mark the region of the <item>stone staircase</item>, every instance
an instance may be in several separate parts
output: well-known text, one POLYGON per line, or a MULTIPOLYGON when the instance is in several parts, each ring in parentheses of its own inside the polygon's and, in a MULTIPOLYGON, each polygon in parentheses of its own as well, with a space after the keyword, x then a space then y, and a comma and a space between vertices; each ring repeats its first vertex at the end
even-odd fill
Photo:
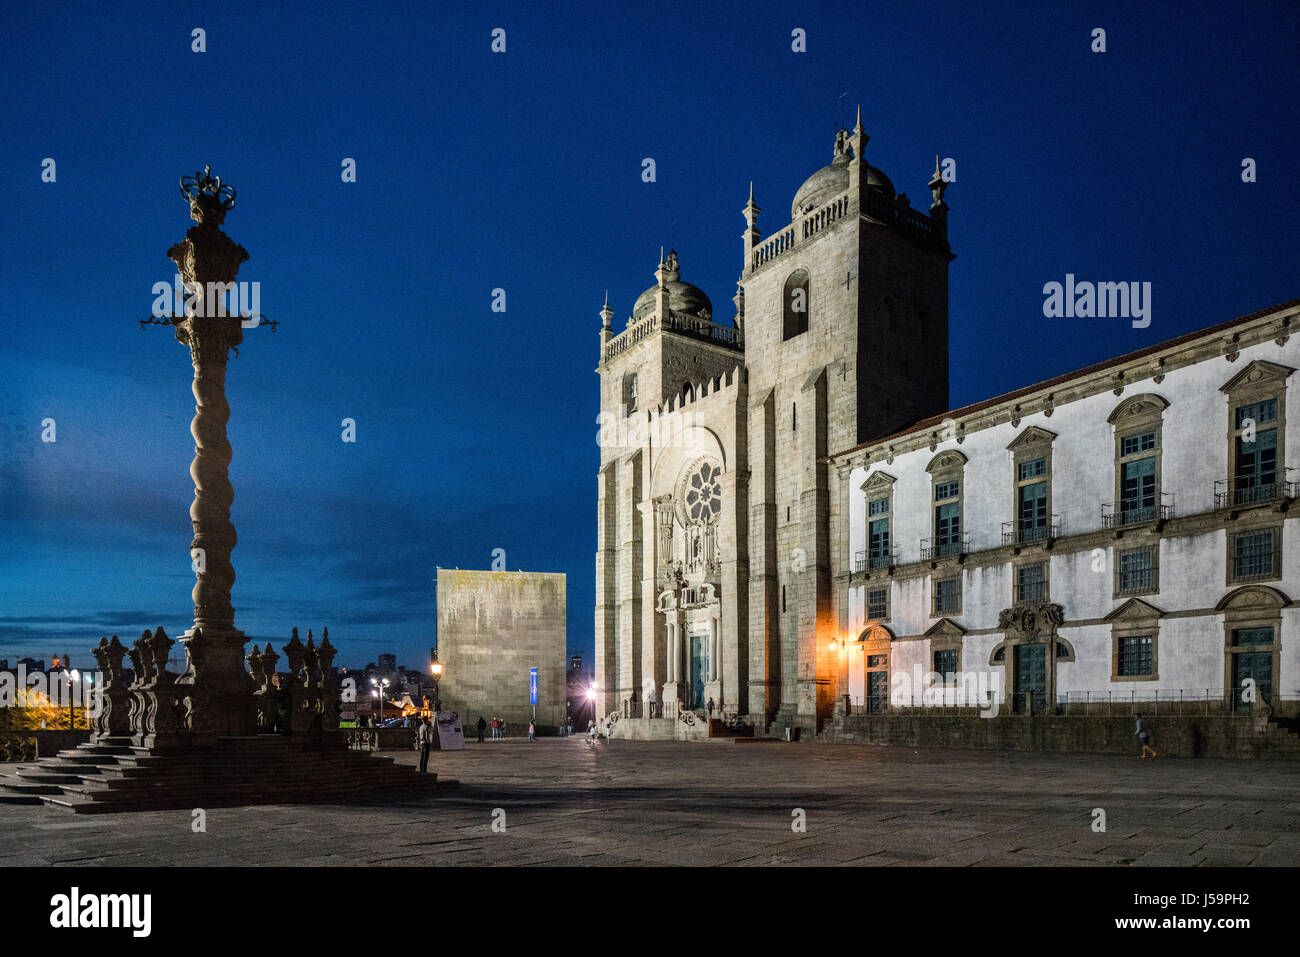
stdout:
POLYGON ((110 739, 105 743, 84 745, 29 764, 0 767, 0 804, 43 804, 79 813, 93 813, 276 804, 347 803, 385 794, 412 793, 426 794, 456 784, 455 780, 439 782, 435 773, 421 775, 414 768, 395 764, 394 759, 341 748, 310 748, 285 737, 218 738, 211 747, 166 753, 134 747, 126 739, 110 739))

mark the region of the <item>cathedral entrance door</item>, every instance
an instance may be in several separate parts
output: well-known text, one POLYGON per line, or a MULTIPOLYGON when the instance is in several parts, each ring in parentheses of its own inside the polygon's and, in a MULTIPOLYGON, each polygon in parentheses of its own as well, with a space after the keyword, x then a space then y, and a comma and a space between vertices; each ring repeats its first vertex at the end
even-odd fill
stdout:
POLYGON ((705 685, 708 675, 708 640, 706 636, 694 633, 691 637, 691 652, 690 675, 691 680, 690 695, 690 708, 694 710, 703 709, 705 705, 705 685))
POLYGON ((1015 647, 1015 693, 1012 707, 1016 714, 1025 711, 1025 694, 1032 694, 1032 707, 1035 714, 1042 714, 1046 705, 1046 646, 1042 644, 1022 644, 1015 647))

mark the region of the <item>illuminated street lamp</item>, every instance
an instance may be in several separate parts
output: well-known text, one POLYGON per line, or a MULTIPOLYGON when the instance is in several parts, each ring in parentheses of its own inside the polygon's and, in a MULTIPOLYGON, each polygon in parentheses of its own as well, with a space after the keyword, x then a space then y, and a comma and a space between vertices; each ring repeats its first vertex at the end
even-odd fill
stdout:
POLYGON ((596 707, 597 691, 594 684, 587 689, 586 695, 592 707, 592 721, 594 726, 596 718, 596 707))
POLYGON ((376 687, 372 692, 372 696, 378 698, 379 716, 379 720, 383 720, 383 689, 389 686, 390 682, 386 679, 376 679, 372 677, 370 682, 376 687))
POLYGON ((433 680, 433 709, 436 721, 437 716, 441 711, 441 707, 439 683, 442 675, 444 666, 438 659, 436 650, 433 650, 433 658, 430 667, 431 673, 433 680))
POLYGON ((74 705, 75 707, 75 682, 80 679, 80 674, 78 670, 68 671, 66 668, 63 672, 63 678, 67 683, 69 690, 68 696, 69 708, 69 730, 75 730, 74 705))

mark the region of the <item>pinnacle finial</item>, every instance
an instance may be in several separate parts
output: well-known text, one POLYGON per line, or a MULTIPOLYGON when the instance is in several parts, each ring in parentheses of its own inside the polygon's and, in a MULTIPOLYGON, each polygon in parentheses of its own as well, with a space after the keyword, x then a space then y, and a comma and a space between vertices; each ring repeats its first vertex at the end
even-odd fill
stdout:
POLYGON ((749 204, 752 205, 754 200, 753 193, 753 181, 751 180, 749 184, 749 204))
POLYGON ((862 132, 861 117, 861 108, 859 103, 857 109, 857 115, 855 127, 853 133, 858 134, 862 132))
POLYGON ((934 173, 935 177, 941 177, 940 160, 939 156, 940 155, 936 154, 935 159, 935 171, 934 173))

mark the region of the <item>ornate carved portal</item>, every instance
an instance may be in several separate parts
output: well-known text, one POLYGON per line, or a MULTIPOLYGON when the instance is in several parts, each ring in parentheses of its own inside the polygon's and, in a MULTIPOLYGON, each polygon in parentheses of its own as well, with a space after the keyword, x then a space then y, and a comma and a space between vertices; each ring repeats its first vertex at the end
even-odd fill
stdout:
POLYGON ((1029 715, 1049 713, 1054 709, 1056 698, 1057 630, 1064 620, 1063 606, 1052 603, 1026 604, 1001 610, 998 627, 1005 633, 1004 641, 999 647, 1003 653, 1005 700, 999 712, 1029 715))
POLYGON ((656 536, 660 592, 655 614, 662 615, 667 665, 663 693, 663 718, 673 718, 686 711, 706 711, 711 698, 718 716, 722 713, 720 580, 719 523, 722 516, 722 469, 715 461, 705 458, 691 460, 681 471, 672 494, 655 499, 656 536))

